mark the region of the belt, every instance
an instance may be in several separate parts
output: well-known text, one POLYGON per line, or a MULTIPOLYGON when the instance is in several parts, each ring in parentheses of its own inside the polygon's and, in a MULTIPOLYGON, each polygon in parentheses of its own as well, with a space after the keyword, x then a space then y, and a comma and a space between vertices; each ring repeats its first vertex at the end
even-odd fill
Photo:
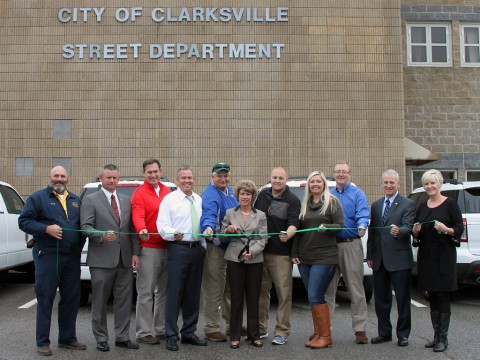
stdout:
POLYGON ((200 245, 200 242, 198 241, 174 241, 170 243, 172 244, 176 244, 184 246, 191 248, 196 247, 200 245))
POLYGON ((341 243, 352 242, 358 239, 360 239, 360 237, 345 237, 343 238, 337 238, 336 241, 337 243, 341 243))

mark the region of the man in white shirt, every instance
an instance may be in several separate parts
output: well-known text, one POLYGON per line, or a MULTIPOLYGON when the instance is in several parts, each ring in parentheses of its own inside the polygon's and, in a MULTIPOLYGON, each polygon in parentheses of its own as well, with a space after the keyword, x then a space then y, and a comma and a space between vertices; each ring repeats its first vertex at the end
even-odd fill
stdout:
POLYGON ((207 342, 199 338, 195 333, 199 315, 201 285, 206 244, 205 238, 199 236, 200 220, 202 213, 202 200, 200 196, 193 192, 194 176, 192 169, 185 164, 178 169, 176 179, 178 189, 164 197, 160 205, 157 221, 157 228, 163 239, 169 242, 167 261, 167 270, 166 309, 165 324, 166 348, 171 351, 178 351, 177 343, 179 339, 177 321, 181 308, 182 312, 183 325, 180 331, 182 343, 200 346, 206 346, 207 342))

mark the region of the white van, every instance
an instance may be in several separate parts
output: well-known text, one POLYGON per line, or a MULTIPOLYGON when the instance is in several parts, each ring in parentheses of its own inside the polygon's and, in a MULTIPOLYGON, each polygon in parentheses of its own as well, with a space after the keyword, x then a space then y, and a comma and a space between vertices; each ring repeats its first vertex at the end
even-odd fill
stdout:
POLYGON ((0 271, 16 268, 34 274, 34 270, 32 252, 26 245, 27 235, 19 229, 18 222, 19 215, 24 206, 24 202, 20 195, 16 192, 12 186, 7 183, 0 181, 0 271))
MULTIPOLYGON (((467 286, 480 285, 480 181, 462 183, 454 180, 446 180, 441 189, 441 193, 457 202, 462 212, 464 226, 465 228, 461 238, 461 245, 457 249, 457 277, 459 285, 467 286)), ((413 191, 409 197, 416 203, 417 208, 422 203, 428 201, 428 196, 423 188, 418 188, 413 191)), ((417 275, 416 261, 418 248, 414 248, 414 265, 413 274, 417 275)))

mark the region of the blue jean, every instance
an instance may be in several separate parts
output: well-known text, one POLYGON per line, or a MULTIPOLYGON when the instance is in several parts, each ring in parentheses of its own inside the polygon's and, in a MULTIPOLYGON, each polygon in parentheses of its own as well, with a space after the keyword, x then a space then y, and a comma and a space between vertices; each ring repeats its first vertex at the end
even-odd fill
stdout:
POLYGON ((335 264, 314 264, 312 265, 300 263, 298 267, 301 277, 308 294, 308 300, 311 305, 326 304, 325 293, 329 285, 335 274, 337 265, 335 264))

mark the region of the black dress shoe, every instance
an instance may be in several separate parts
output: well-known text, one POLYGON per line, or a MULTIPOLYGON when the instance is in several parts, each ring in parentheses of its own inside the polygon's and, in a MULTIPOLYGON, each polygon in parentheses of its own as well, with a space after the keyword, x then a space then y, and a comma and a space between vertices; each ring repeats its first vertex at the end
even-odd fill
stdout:
POLYGON ((116 347, 121 347, 129 349, 133 349, 135 350, 139 348, 139 345, 130 341, 131 340, 128 340, 124 341, 116 341, 115 344, 116 347))
POLYGON ((379 335, 379 336, 372 338, 371 341, 372 344, 378 344, 386 342, 388 342, 392 341, 392 338, 390 337, 384 337, 379 335))
POLYGON ((199 346, 207 346, 207 341, 205 340, 200 339, 197 335, 194 334, 193 336, 189 337, 182 336, 181 341, 182 344, 189 344, 199 346))
POLYGON ((167 338, 166 341, 166 349, 170 351, 178 351, 179 348, 178 347, 177 340, 174 338, 167 338))
POLYGON ((110 350, 109 346, 107 342, 101 342, 97 343, 97 350, 104 352, 106 352, 110 350))
POLYGON ((408 338, 404 337, 400 337, 402 338, 398 338, 398 343, 397 341, 398 346, 402 346, 403 347, 408 346, 408 338))

